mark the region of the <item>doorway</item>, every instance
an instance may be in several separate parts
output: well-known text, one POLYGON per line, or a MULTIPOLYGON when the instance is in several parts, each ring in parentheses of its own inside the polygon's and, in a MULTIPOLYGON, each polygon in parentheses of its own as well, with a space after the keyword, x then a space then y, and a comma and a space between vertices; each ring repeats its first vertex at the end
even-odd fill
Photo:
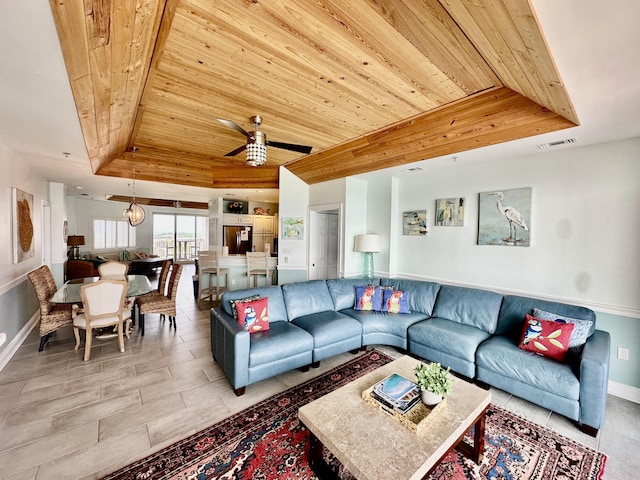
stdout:
POLYGON ((329 205, 309 206, 309 253, 308 280, 322 280, 334 278, 338 278, 342 272, 342 204, 333 204, 329 205))
POLYGON ((162 214, 154 213, 153 218, 153 244, 152 253, 164 258, 172 258, 178 262, 193 262, 197 257, 199 250, 208 250, 208 217, 202 216, 171 214, 162 214))

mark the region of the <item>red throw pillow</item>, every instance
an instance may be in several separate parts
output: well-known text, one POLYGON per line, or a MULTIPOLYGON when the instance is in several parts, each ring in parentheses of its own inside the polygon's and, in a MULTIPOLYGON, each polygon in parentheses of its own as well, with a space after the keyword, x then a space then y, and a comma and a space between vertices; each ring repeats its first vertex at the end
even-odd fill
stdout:
POLYGON ((241 325, 251 333, 269 330, 268 311, 268 296, 257 300, 246 302, 236 302, 238 321, 241 325))
POLYGON ((567 323, 565 324, 558 322, 539 319, 527 314, 523 329, 519 346, 521 349, 561 361, 565 359, 574 325, 567 323))

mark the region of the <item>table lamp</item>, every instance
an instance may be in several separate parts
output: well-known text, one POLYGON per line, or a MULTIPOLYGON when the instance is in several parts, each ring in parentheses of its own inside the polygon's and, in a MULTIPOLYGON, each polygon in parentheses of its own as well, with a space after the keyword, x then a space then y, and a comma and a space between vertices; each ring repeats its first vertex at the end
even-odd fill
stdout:
POLYGON ((67 245, 72 247, 72 259, 79 259, 79 246, 85 245, 85 240, 83 235, 69 235, 67 241, 67 245))
POLYGON ((361 235, 356 235, 355 240, 355 246, 354 251, 363 253, 363 277, 369 279, 373 278, 374 274, 373 252, 380 252, 380 246, 379 235, 373 234, 363 234, 361 235))

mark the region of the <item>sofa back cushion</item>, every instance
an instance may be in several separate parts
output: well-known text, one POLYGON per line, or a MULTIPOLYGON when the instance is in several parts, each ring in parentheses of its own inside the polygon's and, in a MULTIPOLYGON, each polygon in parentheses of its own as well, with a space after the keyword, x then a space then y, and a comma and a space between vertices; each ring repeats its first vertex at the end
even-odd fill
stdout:
POLYGON ((272 323, 278 321, 287 321, 287 310, 285 306, 283 295, 280 286, 266 286, 256 288, 237 290, 227 291, 223 293, 221 301, 221 306, 224 311, 230 315, 233 315, 230 300, 235 300, 252 297, 259 294, 262 298, 269 297, 268 306, 269 322, 272 323))
POLYGON ((334 304, 325 280, 312 280, 314 281, 299 282, 281 285, 289 321, 293 320, 302 316, 308 315, 321 312, 334 310, 334 304))
POLYGON ((409 292, 409 310, 412 312, 418 312, 432 317, 435 301, 441 286, 439 283, 425 281, 401 279, 381 279, 381 286, 392 286, 394 290, 406 291, 409 292))
POLYGON ((498 319, 498 325, 496 333, 502 335, 506 335, 514 339, 518 338, 522 330, 526 314, 533 315, 533 309, 536 308, 565 317, 591 321, 594 322, 588 335, 591 335, 595 329, 596 314, 589 308, 525 297, 509 295, 504 297, 498 319))
POLYGON ((374 286, 380 285, 380 279, 378 278, 371 279, 359 278, 342 278, 340 279, 330 279, 326 281, 329 292, 332 298, 335 310, 337 311, 349 308, 353 308, 355 304, 355 287, 357 286, 376 285, 374 286))
POLYGON ((496 332, 501 303, 503 296, 497 293, 485 290, 444 285, 439 290, 434 307, 433 316, 446 319, 478 328, 492 334, 496 332))

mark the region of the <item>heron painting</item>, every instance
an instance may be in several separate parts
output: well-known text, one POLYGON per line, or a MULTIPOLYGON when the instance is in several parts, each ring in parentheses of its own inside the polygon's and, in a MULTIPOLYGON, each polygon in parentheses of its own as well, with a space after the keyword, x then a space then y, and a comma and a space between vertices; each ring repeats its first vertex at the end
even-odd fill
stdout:
POLYGON ((464 222, 464 206, 465 198, 447 198, 445 199, 436 199, 436 213, 435 226, 463 226, 464 222))
POLYGON ((530 235, 531 187, 524 188, 505 190, 498 190, 481 193, 479 204, 479 220, 478 245, 530 246, 530 235))

